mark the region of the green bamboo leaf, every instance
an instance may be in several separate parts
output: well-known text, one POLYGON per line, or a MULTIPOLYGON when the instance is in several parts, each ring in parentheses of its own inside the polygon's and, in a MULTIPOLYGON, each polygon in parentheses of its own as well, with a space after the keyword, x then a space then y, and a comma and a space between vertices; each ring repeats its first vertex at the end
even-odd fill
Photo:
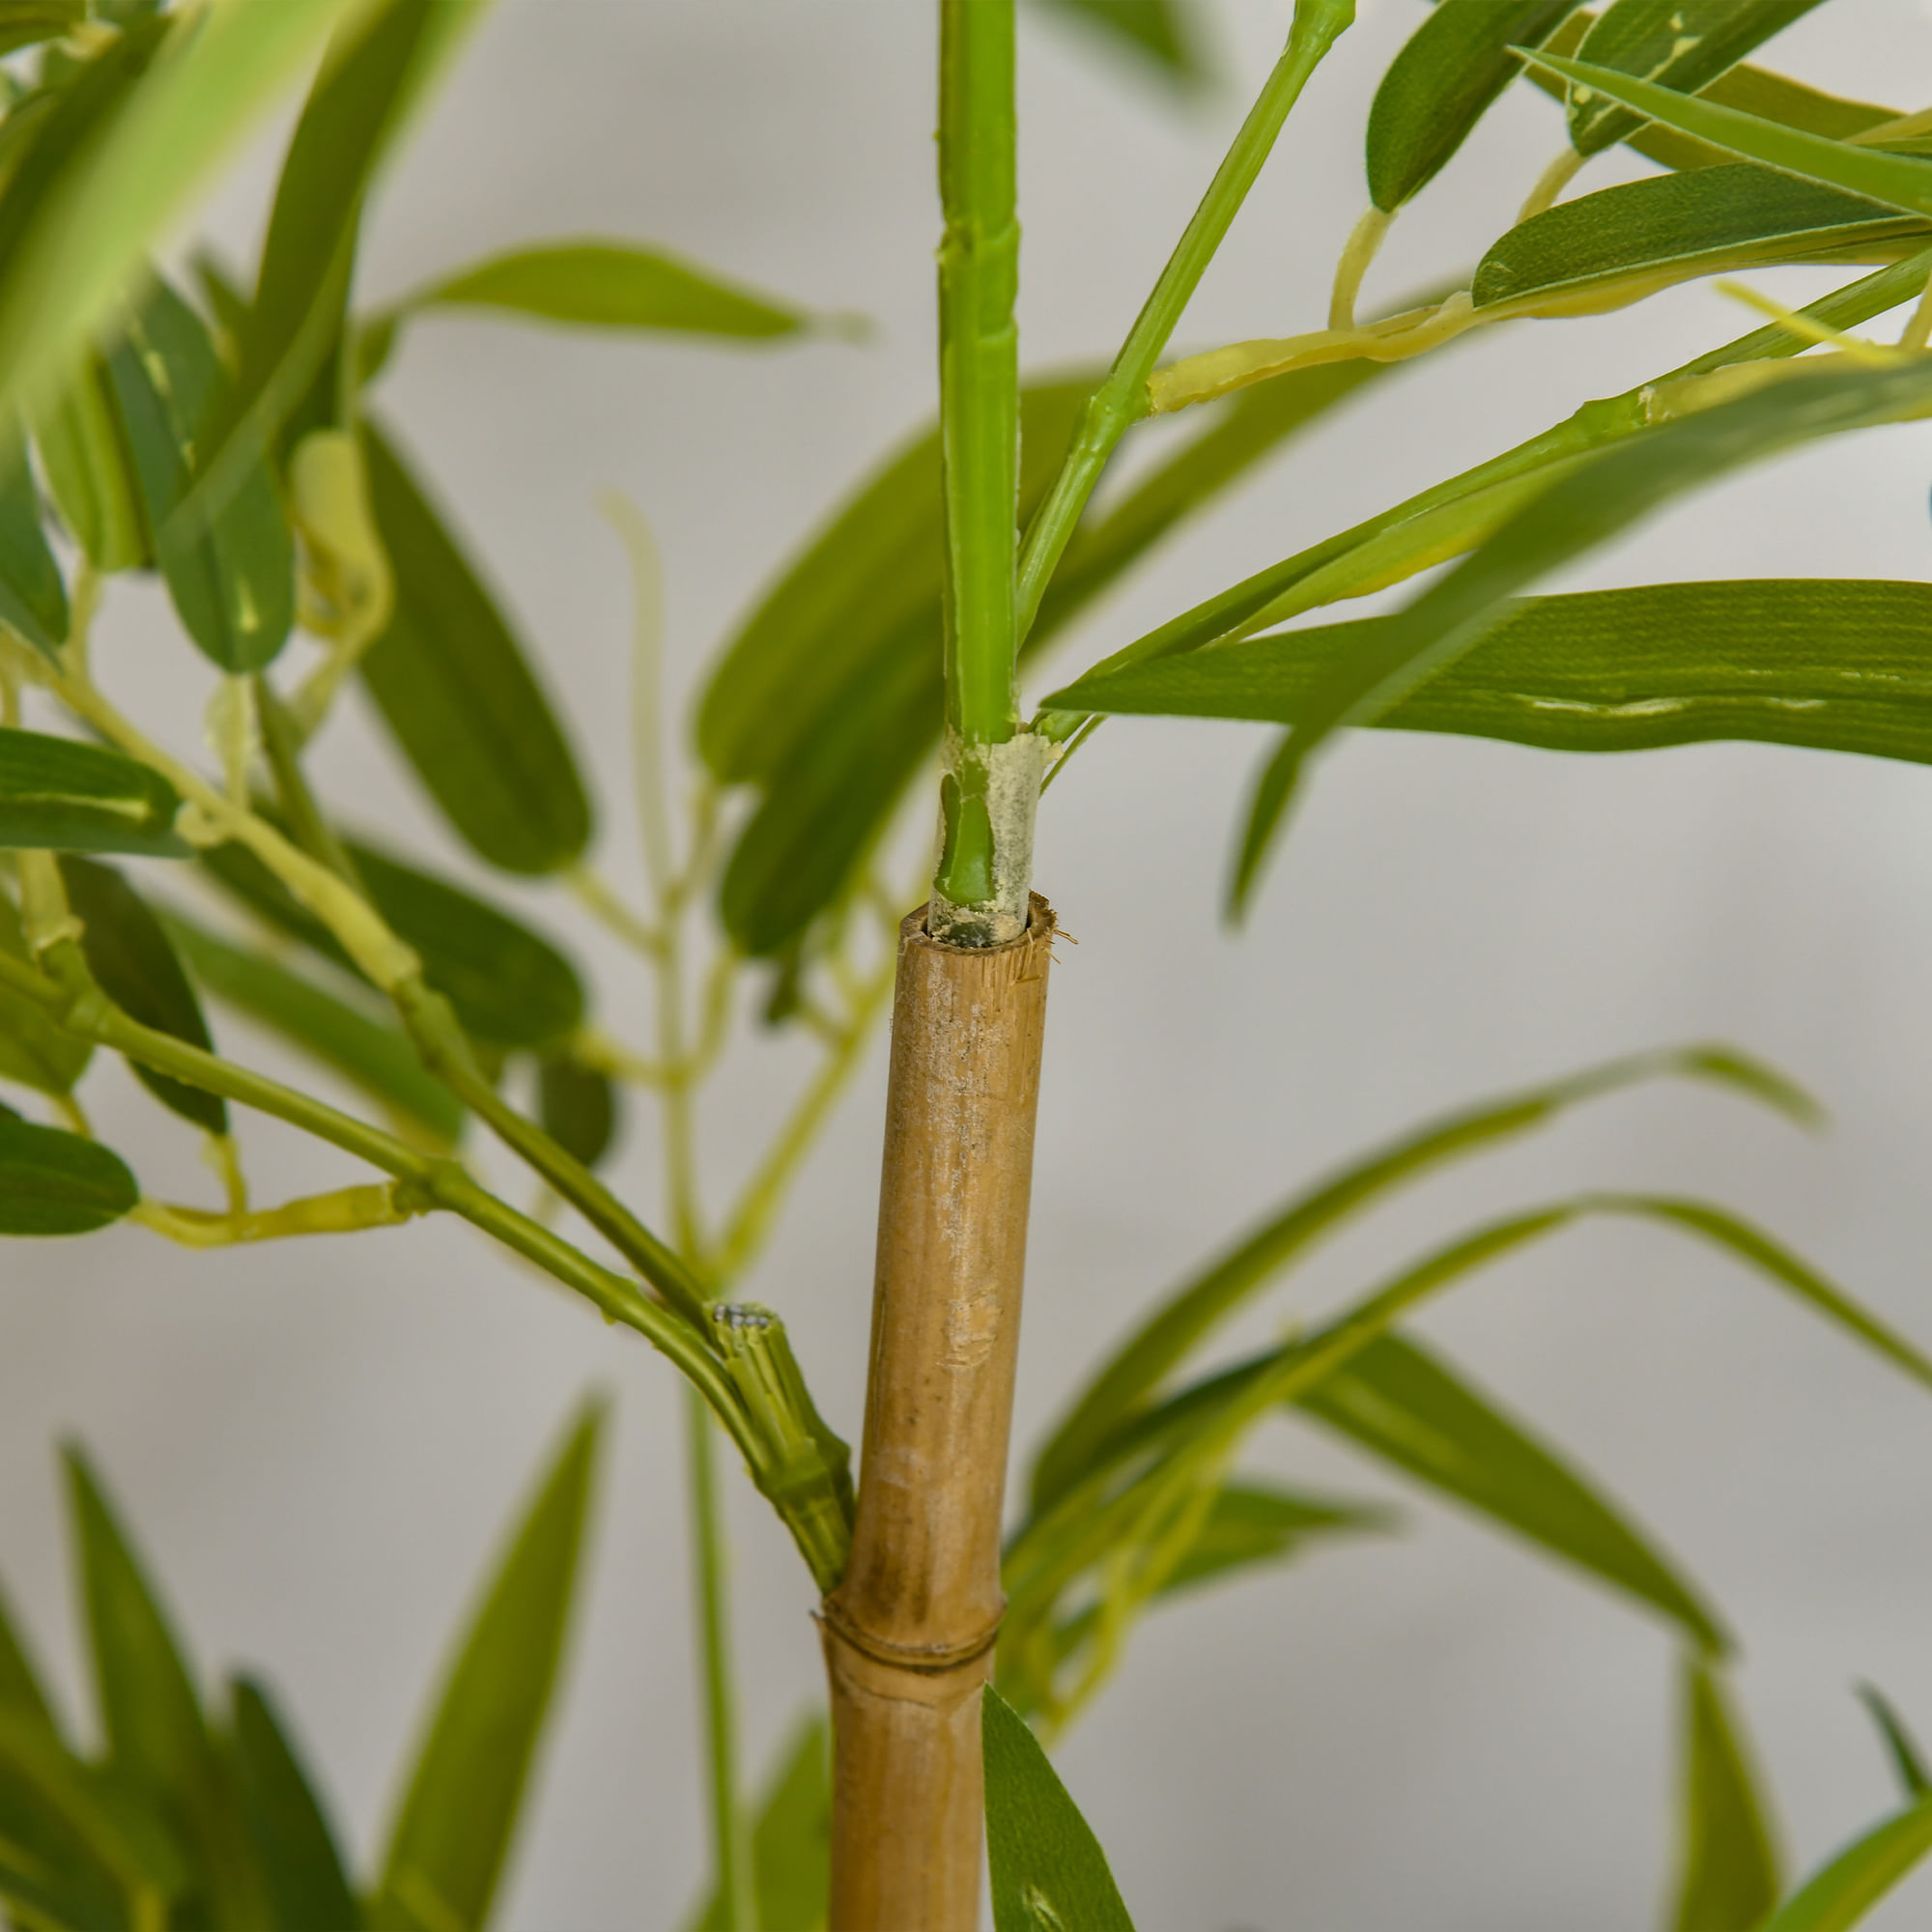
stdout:
MULTIPOLYGON (((1375 720, 1377 727, 1490 737, 1557 751, 1613 753, 1735 738, 1932 763, 1932 684, 1922 644, 1932 618, 1932 586, 1918 582, 1795 579, 1665 584, 1516 601, 1482 640, 1375 720)), ((1080 681, 1047 701, 1080 711, 1177 714, 1295 723, 1310 693, 1378 635, 1380 618, 1247 639, 1080 681)))
POLYGON ((1545 1124, 1568 1107, 1649 1078, 1673 1077, 1710 1081, 1775 1107, 1803 1125, 1816 1123, 1816 1104, 1769 1068, 1722 1045, 1698 1044, 1614 1061, 1430 1122, 1290 1198, 1272 1216, 1162 1303, 1117 1350, 1089 1383, 1038 1453, 1031 1481, 1030 1505, 1036 1516, 1050 1508, 1078 1482, 1095 1451, 1203 1340, 1274 1275, 1352 1215, 1440 1166, 1545 1124))
POLYGON ((53 660, 68 635, 69 613, 64 582, 42 526, 41 505, 27 462, 24 438, 16 430, 11 435, 0 434, 0 621, 53 660))
POLYGON ((475 0, 379 0, 373 11, 349 17, 333 37, 284 157, 254 295, 236 331, 236 382, 216 394, 196 439, 192 486, 174 513, 187 529, 206 528, 270 446, 326 361, 341 331, 362 206, 374 171, 397 133, 404 104, 418 94, 427 51, 449 44, 440 21, 478 10, 475 0))
POLYGON ((618 1122, 617 1094, 609 1076, 564 1054, 554 1053, 543 1056, 539 1063, 539 1120, 546 1132, 585 1167, 596 1166, 611 1147, 618 1122))
MULTIPOLYGON (((107 997, 139 1023, 208 1052, 213 1046, 201 1009, 168 937, 152 910, 115 869, 86 859, 67 857, 60 864, 69 903, 85 927, 80 943, 90 972, 107 997)), ((224 1099, 130 1060, 130 1068, 155 1096, 181 1117, 213 1134, 227 1133, 228 1116, 224 1099)))
POLYGON ((0 1714, 10 1714, 37 1720, 51 1729, 56 1727, 51 1706, 17 1631, 5 1593, 0 1591, 0 1714))
POLYGON ((295 610, 293 543, 276 490, 265 466, 257 459, 213 518, 201 525, 173 517, 189 486, 199 428, 229 387, 206 324, 163 282, 156 281, 107 357, 112 387, 158 564, 183 625, 205 655, 231 674, 259 670, 276 657, 289 636, 295 610))
POLYGON ((1485 255, 1472 284, 1477 307, 1516 304, 1547 313, 1600 303, 1606 291, 1636 282, 1660 288, 1677 280, 1771 263, 1814 260, 1841 251, 1868 261, 1875 250, 1895 250, 1901 257, 1924 245, 1932 223, 1887 206, 1749 164, 1728 163, 1627 183, 1556 205, 1508 232, 1485 255))
POLYGON ((0 7, 0 56, 36 43, 64 37, 82 24, 87 14, 86 0, 6 0, 0 7))
POLYGON ((393 1824, 371 1918, 374 1926, 413 1932, 416 1924, 484 1926, 507 1855, 561 1659, 602 1421, 602 1409, 593 1406, 582 1414, 509 1546, 450 1670, 393 1824))
POLYGON ((1628 105, 1672 128, 1748 160, 1921 215, 1932 214, 1932 160, 1832 139, 1578 60, 1525 50, 1525 55, 1571 82, 1574 89, 1628 105))
POLYGON ((1756 1932, 1776 1902, 1781 1889, 1775 1840, 1740 1728, 1718 1677, 1703 1662, 1690 1660, 1683 1665, 1683 1754, 1679 1867, 1673 1932, 1756 1932))
POLYGON ((1658 1608, 1678 1623, 1703 1651, 1724 1653, 1731 1641, 1696 1590, 1615 1504, 1430 1351, 1391 1331, 1370 1344, 1334 1374, 1296 1398, 1297 1406, 1383 1460, 1476 1509, 1508 1529, 1658 1608))
POLYGON ((1593 549, 1678 497, 1747 464, 1819 437, 1932 413, 1932 368, 1916 365, 1879 371, 1793 371, 1774 384, 1613 446, 1539 494, 1497 532, 1412 601, 1347 665, 1337 667, 1311 691, 1293 729, 1257 785, 1230 888, 1231 912, 1243 910, 1309 758, 1338 728, 1373 721, 1474 645, 1496 621, 1508 600, 1534 579, 1593 549))
MULTIPOLYGON (((797 1725, 778 1754, 755 1806, 752 1833, 752 1863, 759 1932, 826 1932, 830 1872, 831 1803, 831 1739, 828 1719, 818 1713, 797 1725)), ((733 1932, 715 1894, 689 1921, 689 1932, 733 1932)))
POLYGON ((1104 42, 1126 51, 1178 88, 1191 89, 1208 76, 1188 10, 1177 0, 1040 0, 1051 10, 1094 31, 1104 42))
MULTIPOLYGON (((88 1065, 93 1051, 90 1043, 62 1030, 37 1002, 0 985, 0 1079, 14 1080, 49 1095, 69 1094, 88 1065)), ((22 963, 31 963, 18 913, 6 894, 0 891, 0 952, 22 963)))
POLYGON ((580 858, 590 837, 591 811, 570 745, 514 634, 439 514, 387 440, 371 424, 364 427, 372 507, 395 578, 395 609, 389 627, 360 661, 364 683, 414 771, 456 830, 481 858, 507 871, 533 875, 556 871, 580 858))
POLYGON ((1407 41, 1384 75, 1372 103, 1367 129, 1367 171, 1372 202, 1385 213, 1393 213, 1434 179, 1523 65, 1514 46, 1541 44, 1572 13, 1577 0, 1440 0, 1434 13, 1407 41))
MULTIPOLYGON (((582 1023, 584 991, 574 967, 550 942, 492 904, 356 840, 347 840, 345 845, 376 908, 390 926, 422 955, 427 980, 451 1000, 464 1028, 482 1041, 503 1048, 542 1048, 566 1039, 582 1023)), ((255 915, 348 971, 356 971, 348 953, 247 849, 232 842, 200 855, 207 869, 255 915)))
POLYGON ((29 1123, 0 1109, 0 1236, 52 1236, 90 1233, 113 1223, 133 1208, 139 1197, 135 1181, 123 1162, 105 1147, 75 1134, 29 1123))
POLYGON ((138 1558, 82 1449, 71 1442, 63 1447, 73 1545, 79 1553, 92 1669, 112 1769, 192 1853, 193 1881, 204 1910, 221 1926, 239 1928, 265 1923, 259 1875, 253 1867, 222 1761, 180 1647, 138 1558))
MULTIPOLYGON (((1577 60, 1627 74, 1641 74, 1662 88, 1691 93, 1734 66, 1758 45, 1811 10, 1819 0, 1615 0, 1581 42, 1577 60)), ((1570 137, 1578 154, 1591 156, 1635 132, 1640 118, 1617 112, 1615 106, 1586 93, 1572 93, 1570 137)))
POLYGON ((442 277, 374 320, 375 328, 390 329, 410 316, 431 308, 484 308, 571 326, 627 329, 648 329, 753 340, 790 336, 813 327, 813 318, 795 306, 752 291, 665 252, 634 243, 584 239, 513 248, 442 277))
POLYGON ((1924 1800, 1887 1820, 1851 1844, 1815 1874, 1762 1925, 1761 1932, 1843 1932, 1855 1925, 1932 1850, 1932 1800, 1924 1800))
POLYGON ((1922 1753, 1907 1726, 1889 1701, 1873 1685, 1861 1684, 1856 1690, 1880 1732, 1908 1803, 1932 1795, 1932 1774, 1928 1774, 1922 1753))
POLYGON ((152 561, 153 544, 146 527, 130 456, 118 419, 105 359, 89 345, 74 363, 65 381, 51 387, 31 409, 34 439, 52 500, 71 536, 96 569, 106 575, 136 568, 152 561))
POLYGON ((989 1685, 982 1693, 982 1742, 988 1859, 995 1932, 1133 1932, 1103 1851, 1026 1723, 989 1685))
POLYGON ((107 747, 0 725, 0 848, 110 852, 165 857, 188 857, 193 850, 173 830, 181 800, 170 782, 145 766, 107 747))
POLYGON ((232 1681, 233 1731, 242 1808, 272 1911, 272 1932, 355 1932, 362 1922, 361 1912, 347 1879, 327 1818, 264 1687, 245 1676, 232 1681))
POLYGON ((466 1114, 448 1089, 426 1069, 402 1030, 353 1007, 262 952, 232 946, 174 914, 165 913, 162 924, 194 980, 209 993, 270 1027, 402 1117, 436 1146, 453 1146, 461 1137, 466 1114))

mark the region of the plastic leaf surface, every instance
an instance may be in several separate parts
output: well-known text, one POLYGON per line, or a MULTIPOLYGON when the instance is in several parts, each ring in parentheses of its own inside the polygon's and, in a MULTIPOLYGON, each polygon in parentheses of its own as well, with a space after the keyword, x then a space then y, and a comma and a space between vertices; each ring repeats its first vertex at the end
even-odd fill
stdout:
MULTIPOLYGON (((69 1094, 91 1061, 92 1045, 61 1029, 36 1001, 0 984, 0 1079, 14 1080, 49 1095, 69 1094)), ((0 952, 22 963, 30 963, 18 913, 5 893, 0 891, 0 952)))
POLYGON ((23 437, 16 431, 10 437, 0 435, 0 620, 47 656, 54 658, 68 635, 69 611, 62 576, 43 531, 39 499, 27 463, 23 437))
MULTIPOLYGON (((141 1024, 207 1051, 213 1045, 198 1002, 165 931, 152 910, 114 869, 89 860, 70 857, 60 863, 70 906, 86 927, 80 943, 90 972, 110 1000, 141 1024)), ((224 1099, 130 1060, 134 1074, 168 1109, 211 1133, 225 1133, 229 1122, 224 1099)))
POLYGON ((1683 1745, 1680 1866, 1672 1932, 1756 1932, 1776 1904, 1781 1888, 1774 1838, 1736 1719, 1719 1679, 1702 1662, 1689 1661, 1683 1668, 1683 1745))
POLYGON ((1848 1932, 1932 1850, 1932 1799, 1927 1799, 1889 1818, 1850 1845, 1814 1875, 1762 1925, 1761 1932, 1848 1932))
POLYGON ((112 575, 149 562, 153 550, 104 360, 90 345, 75 362, 67 379, 32 407, 33 434, 52 501, 75 544, 99 572, 112 575))
POLYGON ((412 1043, 399 1029, 370 1016, 303 978, 266 953, 230 945, 173 914, 163 915, 164 928, 193 979, 209 993, 270 1028, 412 1122, 435 1143, 449 1147, 461 1138, 466 1114, 449 1090, 424 1067, 412 1043))
POLYGON ((1391 213, 1426 185, 1451 157, 1523 64, 1513 46, 1540 44, 1571 13, 1577 0, 1443 0, 1408 40, 1384 75, 1371 106, 1367 130, 1367 175, 1375 207, 1391 213))
POLYGON ((0 848, 107 852, 164 857, 189 857, 193 850, 173 830, 181 799, 167 780, 118 752, 79 741, 0 725, 0 848))
POLYGON ((1908 1803, 1932 1794, 1932 1774, 1928 1774, 1922 1752, 1895 1709, 1877 1688, 1867 1683, 1858 1687, 1858 1692, 1879 1730, 1908 1803))
POLYGON ((272 1911, 274 1932, 356 1932, 363 1919, 344 1870, 329 1823, 265 1689, 245 1676, 232 1683, 233 1736, 242 1806, 272 1911))
POLYGON ((602 1417, 593 1407, 577 1423, 498 1568, 453 1663, 395 1820, 371 1919, 378 1927, 412 1930, 416 1923, 483 1926, 501 1875, 559 1667, 581 1549, 602 1417))
POLYGON ((364 683, 414 771, 459 834, 481 858, 511 873, 534 875, 556 871, 581 856, 590 837, 591 811, 571 748, 512 630, 440 517, 387 440, 369 424, 364 440, 373 511, 396 580, 392 622, 360 661, 364 683))
POLYGON ((611 1080, 600 1070, 585 1066, 565 1053, 544 1055, 538 1065, 539 1120, 546 1132, 585 1167, 595 1167, 611 1147, 617 1124, 617 1096, 611 1080))
POLYGON ((1101 1848, 1024 1720, 988 1686, 982 1693, 981 1719, 987 1844, 995 1932, 1132 1932, 1132 1925, 1101 1848))
POLYGON ((0 1109, 0 1236, 51 1236, 91 1233, 123 1217, 140 1198, 133 1179, 121 1159, 99 1144, 68 1131, 32 1124, 0 1109))
POLYGON ((1298 1407, 1385 1461, 1472 1507, 1506 1528, 1663 1611, 1706 1651, 1725 1652, 1730 1641, 1697 1593, 1619 1509, 1548 1449, 1419 1344, 1391 1332, 1371 1343, 1334 1374, 1296 1398, 1298 1407))
POLYGON ((87 14, 85 0, 7 0, 0 8, 0 56, 46 40, 62 38, 82 23, 87 14))

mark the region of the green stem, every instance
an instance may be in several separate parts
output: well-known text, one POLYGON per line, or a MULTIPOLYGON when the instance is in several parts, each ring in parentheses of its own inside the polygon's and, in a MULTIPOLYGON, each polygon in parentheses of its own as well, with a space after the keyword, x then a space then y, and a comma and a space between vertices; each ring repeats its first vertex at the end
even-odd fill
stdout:
POLYGON ((1269 154, 1278 134, 1312 72, 1354 17, 1354 0, 1297 0, 1288 43, 1137 318, 1106 380, 1088 404, 1066 459, 1028 530, 1019 565, 1017 632, 1022 639, 1031 628, 1044 593, 1106 463, 1129 423, 1146 412, 1146 382, 1269 154))
POLYGON ((688 1448, 699 1640, 704 1675, 705 1731, 710 1788, 710 1815, 715 1881, 715 1906, 709 1923, 722 1932, 756 1932, 757 1918, 752 1873, 750 1834, 739 1800, 735 1702, 729 1648, 726 1558, 723 1536, 722 1502, 717 1490, 715 1447, 708 1411, 695 1392, 687 1404, 688 1448))

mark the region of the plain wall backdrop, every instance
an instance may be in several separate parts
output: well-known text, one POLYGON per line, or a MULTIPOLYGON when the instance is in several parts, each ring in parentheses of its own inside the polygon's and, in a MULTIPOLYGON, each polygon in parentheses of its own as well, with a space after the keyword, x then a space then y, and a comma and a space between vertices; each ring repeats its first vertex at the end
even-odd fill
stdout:
MULTIPOLYGON (((1084 1371, 1173 1278, 1321 1167, 1439 1108, 1647 1044, 1720 1036, 1814 1086, 1834 1113, 1822 1140, 1702 1090, 1634 1093, 1426 1187, 1336 1243, 1226 1339, 1249 1347, 1488 1212, 1592 1184, 1701 1192, 1755 1216, 1912 1336, 1931 1342, 1932 772, 1746 745, 1591 761, 1470 741, 1357 733, 1326 760, 1244 933, 1218 923, 1223 866, 1264 731, 1170 720, 1111 724, 1044 803, 1037 877, 1070 929, 1052 995, 1016 1442, 1026 1448, 1084 1371)), ((364 1869, 444 1641, 536 1461, 585 1389, 618 1399, 577 1644, 499 1922, 524 1932, 673 1926, 703 1869, 677 1384, 647 1350, 444 1222, 356 1238, 193 1257, 136 1231, 0 1250, 0 1572, 73 1708, 83 1704, 52 1446, 72 1432, 96 1451, 209 1675, 247 1661, 280 1686, 364 1869)), ((674 721, 737 615, 822 513, 932 407, 933 8, 908 0, 500 0, 374 205, 361 294, 372 302, 496 246, 585 232, 653 241, 812 305, 872 316, 873 341, 742 352, 449 318, 415 325, 380 394, 533 640, 602 789, 601 865, 629 887, 639 878, 626 761, 627 572, 594 497, 614 483, 651 519, 666 559, 674 721)), ((1285 1421, 1256 1438, 1252 1467, 1403 1507, 1403 1535, 1352 1543, 1149 1619, 1112 1688, 1057 1752, 1145 1931, 1249 1926, 1310 1932, 1618 1932, 1657 1922, 1671 1856, 1673 1645, 1657 1623, 1285 1421)), ((1868 1676, 1932 1734, 1932 1399, 1722 1258, 1637 1226, 1571 1234, 1463 1288, 1416 1325, 1624 1498, 1712 1594, 1744 1639, 1739 1684, 1797 1861, 1807 1865, 1892 1803, 1889 1775, 1850 1687, 1868 1676)), ((1042 673, 1053 681, 1236 578, 1753 324, 1735 303, 1692 286, 1620 317, 1517 326, 1388 381, 1274 461, 1095 610, 1042 673)), ((1202 18, 1221 84, 1182 105, 1055 16, 1028 13, 1022 44, 1023 350, 1031 367, 1110 356, 1286 30, 1287 0, 1224 0, 1202 18)), ((1723 575, 1927 575, 1932 430, 1915 425, 1823 445, 1706 493, 1565 578, 1569 587, 1723 575)), ((1333 256, 1362 205, 1361 127, 1378 74, 1425 13, 1416 0, 1363 0, 1361 20, 1318 77, 1180 330, 1189 346, 1320 326, 1333 256)), ((857 1441, 884 1068, 878 1041, 748 1292, 781 1308, 827 1413, 857 1441)), ((1370 300, 1469 266, 1562 139, 1553 104, 1519 87, 1391 236, 1370 300)), ((819 1692, 810 1584, 767 1509, 733 1473, 738 1634, 753 1764, 819 1692)), ((1932 73, 1932 11, 1916 0, 1835 0, 1763 56, 1826 87, 1916 107, 1932 73)), ((181 747, 194 747, 209 679, 152 586, 116 584, 99 634, 100 676, 181 747)), ((321 779, 348 815, 474 875, 355 701, 321 747, 321 779)), ((190 1141, 117 1067, 89 1090, 99 1128, 159 1195, 208 1196, 190 1141)), ((704 1121, 715 1195, 750 1163, 774 1083, 803 1079, 810 1053, 755 1041, 733 1058, 704 1121)), ((646 1033, 644 975, 549 889, 526 899, 593 966, 611 1025, 646 1033)), ((280 138, 261 141, 206 215, 232 259, 252 262, 280 138)), ((349 1177, 350 1163, 251 1121, 249 1166, 262 1199, 349 1177)), ((651 1210, 659 1143, 640 1099, 612 1177, 651 1210)), ((1924 1875, 1870 1921, 1904 1929, 1932 1913, 1924 1875)), ((231 1051, 283 1066, 274 1043, 217 1013, 231 1051)), ((1825 280, 1787 272, 1757 284, 1806 299, 1825 280)), ((1606 156, 1583 187, 1644 165, 1606 156)))

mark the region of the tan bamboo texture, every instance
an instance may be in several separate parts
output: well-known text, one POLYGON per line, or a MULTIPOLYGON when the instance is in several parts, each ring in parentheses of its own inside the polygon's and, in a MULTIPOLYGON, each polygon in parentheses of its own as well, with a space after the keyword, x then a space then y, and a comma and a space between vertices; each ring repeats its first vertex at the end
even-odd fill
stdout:
POLYGON ((979 1703, 1004 1605, 999 1582, 1001 1521, 1019 1324, 1039 1070, 1054 914, 1036 894, 1028 932, 999 949, 960 949, 926 935, 923 907, 901 923, 893 1027, 867 1413, 853 1548, 844 1577, 821 1607, 836 1743, 831 1928, 842 1932, 974 1932, 980 1887, 981 1792, 979 1703))

